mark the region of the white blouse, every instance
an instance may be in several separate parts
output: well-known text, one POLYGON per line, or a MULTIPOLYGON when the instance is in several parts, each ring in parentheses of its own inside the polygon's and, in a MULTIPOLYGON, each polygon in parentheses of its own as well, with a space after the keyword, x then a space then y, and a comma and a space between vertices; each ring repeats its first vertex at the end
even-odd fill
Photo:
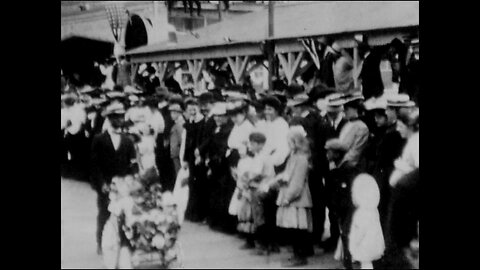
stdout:
POLYGON ((232 130, 228 139, 228 147, 232 149, 237 149, 240 153, 244 153, 246 152, 246 148, 248 144, 250 134, 251 134, 254 128, 250 121, 246 119, 244 122, 239 125, 235 125, 232 130))
POLYGON ((288 143, 287 135, 289 131, 289 127, 287 121, 281 117, 277 117, 274 121, 261 121, 257 123, 258 131, 263 133, 267 138, 265 146, 265 150, 270 156, 272 163, 276 166, 280 165, 284 162, 290 151, 288 143))

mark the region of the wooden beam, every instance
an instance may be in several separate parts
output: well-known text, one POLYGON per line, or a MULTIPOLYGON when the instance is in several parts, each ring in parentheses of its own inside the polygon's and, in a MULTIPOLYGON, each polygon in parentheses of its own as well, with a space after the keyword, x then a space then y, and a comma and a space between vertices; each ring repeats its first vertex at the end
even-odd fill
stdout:
POLYGON ((163 81, 165 77, 169 62, 160 62, 156 63, 157 68, 156 73, 156 74, 160 81, 163 81))
POLYGON ((285 58, 284 54, 278 54, 278 57, 280 61, 280 63, 284 71, 288 81, 289 84, 290 82, 289 77, 290 79, 290 71, 287 59, 285 58))
POLYGON ((291 52, 287 54, 286 58, 284 54, 278 54, 278 57, 285 73, 288 83, 291 84, 299 67, 300 63, 303 58, 304 54, 304 52, 296 53, 296 54, 291 52))
POLYGON ((296 74, 300 66, 300 64, 304 56, 304 52, 300 52, 296 54, 296 57, 292 67, 291 66, 291 70, 292 82, 294 78, 295 80, 296 74))
POLYGON ((130 76, 131 81, 133 84, 135 77, 136 79, 137 72, 139 67, 139 63, 132 63, 131 65, 132 68, 130 76))
POLYGON ((260 66, 264 65, 263 61, 261 62, 255 62, 251 67, 246 70, 246 73, 249 74, 254 70, 260 66))

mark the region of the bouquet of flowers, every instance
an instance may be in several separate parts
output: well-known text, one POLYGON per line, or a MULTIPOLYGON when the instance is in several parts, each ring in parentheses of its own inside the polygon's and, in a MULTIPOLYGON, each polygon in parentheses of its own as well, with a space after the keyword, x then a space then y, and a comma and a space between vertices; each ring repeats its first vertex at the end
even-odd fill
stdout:
POLYGON ((150 263, 159 264, 163 267, 167 268, 177 258, 176 249, 176 241, 178 232, 180 228, 177 215, 176 206, 171 193, 167 192, 163 193, 162 188, 160 184, 133 179, 132 177, 127 177, 115 181, 110 196, 112 202, 108 208, 114 214, 119 217, 121 232, 124 234, 127 244, 132 251, 131 261, 133 266, 137 266, 143 263, 150 263))

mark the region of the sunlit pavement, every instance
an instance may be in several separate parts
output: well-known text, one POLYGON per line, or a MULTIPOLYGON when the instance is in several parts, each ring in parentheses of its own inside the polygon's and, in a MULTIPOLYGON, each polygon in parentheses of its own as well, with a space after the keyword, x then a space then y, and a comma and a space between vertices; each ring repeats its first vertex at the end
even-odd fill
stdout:
MULTIPOLYGON (((186 268, 281 268, 281 261, 291 256, 287 248, 282 248, 281 253, 268 256, 251 255, 249 250, 242 250, 238 248, 244 243, 239 237, 212 231, 208 226, 196 223, 184 222, 179 237, 182 253, 181 264, 175 264, 176 267, 182 266, 186 268)), ((102 258, 96 254, 95 232, 96 228, 96 194, 87 183, 70 180, 62 179, 61 201, 62 238, 62 252, 61 257, 63 269, 70 268, 103 268, 102 258)), ((339 262, 333 260, 333 254, 322 254, 322 250, 315 250, 315 255, 309 259, 309 264, 300 268, 332 269, 340 267, 339 262)))

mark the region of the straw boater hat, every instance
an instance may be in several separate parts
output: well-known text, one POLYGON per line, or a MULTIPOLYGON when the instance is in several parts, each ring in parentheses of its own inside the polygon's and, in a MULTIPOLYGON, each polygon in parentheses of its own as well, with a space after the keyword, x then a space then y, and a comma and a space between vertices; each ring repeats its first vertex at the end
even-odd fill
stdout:
POLYGON ((306 105, 307 104, 309 100, 309 96, 305 94, 300 94, 296 95, 291 99, 287 101, 287 107, 293 107, 297 106, 306 105))
POLYGON ((343 105, 346 103, 346 99, 344 98, 344 94, 339 93, 335 93, 326 97, 327 105, 327 111, 330 112, 337 112, 342 110, 343 109, 343 105))
POLYGON ((415 106, 415 102, 411 101, 408 95, 406 94, 398 94, 394 95, 387 97, 387 107, 393 107, 402 108, 400 107, 406 108, 413 107, 415 106))
POLYGON ((348 149, 347 145, 346 145, 338 139, 334 138, 336 139, 331 139, 326 142, 325 147, 326 150, 331 150, 338 151, 344 153, 345 153, 349 150, 348 149))
POLYGON ((372 97, 364 103, 365 109, 369 111, 375 111, 386 110, 387 106, 387 99, 383 97, 377 98, 372 97))
POLYGON ((364 98, 361 92, 353 92, 355 93, 351 93, 344 96, 345 102, 344 107, 358 108, 361 107, 361 103, 364 99, 364 98))
POLYGON ((119 103, 114 103, 108 106, 103 114, 103 116, 119 115, 124 114, 125 114, 125 110, 123 104, 119 103))
POLYGON ((212 109, 211 114, 215 116, 215 115, 218 116, 226 115, 227 113, 227 106, 225 102, 219 102, 215 103, 213 108, 212 109))

